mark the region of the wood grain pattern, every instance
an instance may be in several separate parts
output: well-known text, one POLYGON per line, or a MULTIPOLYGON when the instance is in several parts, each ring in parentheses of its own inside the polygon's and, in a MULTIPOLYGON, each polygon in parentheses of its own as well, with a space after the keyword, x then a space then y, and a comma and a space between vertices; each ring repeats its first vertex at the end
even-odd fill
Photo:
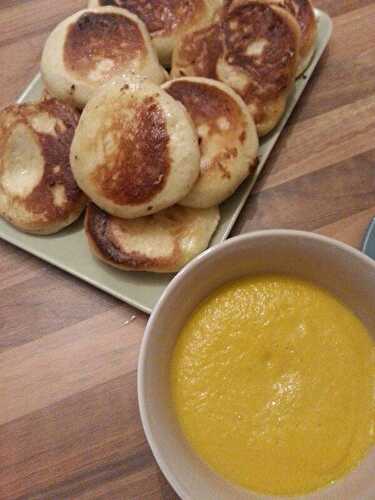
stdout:
MULTIPOLYGON (((139 419, 136 392, 136 364, 140 343, 147 319, 145 315, 6 243, 0 242, 0 439, 0 499, 80 499, 173 500, 177 498, 158 469, 146 442, 139 419), (137 319, 127 323, 134 314, 137 319)), ((234 230, 234 234, 261 228, 285 227, 312 230, 359 247, 365 229, 375 212, 375 30, 375 5, 373 0, 316 0, 316 4, 334 17, 334 33, 331 43, 265 169, 234 230)), ((18 96, 37 71, 42 47, 48 33, 59 20, 85 5, 82 0, 1 0, 0 9, 0 107, 10 103, 18 96)))

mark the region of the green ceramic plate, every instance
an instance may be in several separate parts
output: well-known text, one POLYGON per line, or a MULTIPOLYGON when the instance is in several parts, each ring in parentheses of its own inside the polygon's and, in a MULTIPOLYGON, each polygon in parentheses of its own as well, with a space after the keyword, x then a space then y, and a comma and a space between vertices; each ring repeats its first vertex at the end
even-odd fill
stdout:
MULTIPOLYGON (((100 263, 90 253, 83 233, 81 220, 60 233, 55 235, 39 237, 25 234, 16 230, 5 222, 0 219, 0 237, 20 248, 50 263, 145 312, 150 313, 173 275, 163 275, 123 272, 100 263)), ((221 222, 211 242, 211 246, 220 243, 228 237, 235 222, 287 121, 309 80, 330 38, 332 30, 332 22, 328 15, 316 9, 316 14, 318 21, 318 36, 317 47, 313 60, 304 75, 297 80, 294 93, 291 97, 285 115, 275 130, 263 140, 260 149, 260 162, 254 177, 244 182, 234 195, 221 206, 221 222)), ((41 78, 38 74, 17 102, 25 102, 39 98, 43 89, 41 78)))

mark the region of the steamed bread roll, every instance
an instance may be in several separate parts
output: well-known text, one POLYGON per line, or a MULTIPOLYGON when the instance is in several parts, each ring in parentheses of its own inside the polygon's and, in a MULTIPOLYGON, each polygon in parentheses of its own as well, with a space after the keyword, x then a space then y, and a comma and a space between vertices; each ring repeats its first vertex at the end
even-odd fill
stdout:
POLYGON ((171 62, 172 52, 177 39, 184 33, 190 30, 199 28, 210 23, 217 9, 222 4, 223 0, 89 0, 89 6, 92 7, 112 5, 124 8, 137 15, 145 24, 151 36, 155 48, 158 54, 160 62, 164 65, 169 66, 171 62))
POLYGON ((181 38, 174 51, 172 66, 172 77, 191 76, 201 76, 220 80, 228 85, 242 97, 255 120, 259 136, 263 136, 274 128, 284 113, 288 96, 293 88, 298 63, 300 40, 300 29, 296 20, 286 9, 260 1, 242 0, 233 0, 226 3, 218 20, 210 26, 187 34, 181 38))
POLYGON ((317 34, 317 24, 313 6, 310 0, 268 0, 269 2, 284 8, 288 10, 296 19, 299 25, 301 32, 301 41, 299 55, 299 62, 297 72, 297 76, 300 76, 308 66, 314 54, 317 34))
POLYGON ((85 230, 90 248, 96 257, 105 263, 123 270, 136 271, 145 271, 161 273, 178 271, 189 261, 206 249, 220 219, 219 209, 215 207, 207 209, 195 209, 178 206, 171 207, 154 215, 131 220, 127 220, 111 216, 90 202, 86 212, 85 221, 85 230))
POLYGON ((42 56, 41 68, 44 82, 49 92, 59 99, 68 101, 81 108, 87 103, 97 88, 114 77, 125 74, 135 74, 145 77, 158 84, 165 82, 165 73, 158 61, 148 33, 143 23, 138 17, 123 9, 112 7, 81 10, 59 24, 50 35, 46 43, 42 56))
POLYGON ((258 138, 254 121, 242 99, 231 89, 226 85, 220 82, 204 78, 194 77, 186 77, 168 82, 162 86, 169 94, 184 105, 192 118, 196 127, 199 139, 201 153, 200 170, 200 177, 190 192, 179 204, 186 206, 200 208, 206 208, 220 204, 231 195, 248 175, 252 173, 256 165, 258 146, 258 138))
POLYGON ((84 109, 71 147, 71 160, 74 176, 82 190, 102 209, 113 215, 124 218, 135 218, 154 213, 177 203, 187 195, 199 176, 200 154, 197 135, 190 117, 184 107, 158 86, 150 82, 138 79, 114 80, 101 88, 84 109))
POLYGON ((67 226, 77 219, 86 205, 86 198, 75 182, 70 166, 69 155, 72 139, 80 116, 73 108, 54 99, 47 99, 40 102, 31 104, 12 105, 0 112, 0 213, 3 218, 23 231, 39 234, 49 234, 54 233, 67 226))

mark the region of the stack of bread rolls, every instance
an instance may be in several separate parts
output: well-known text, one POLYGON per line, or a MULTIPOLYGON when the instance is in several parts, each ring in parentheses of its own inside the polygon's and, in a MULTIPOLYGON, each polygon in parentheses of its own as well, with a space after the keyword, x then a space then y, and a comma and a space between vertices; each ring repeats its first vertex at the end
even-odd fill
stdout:
POLYGON ((314 52, 316 33, 316 21, 310 0, 90 0, 88 8, 78 12, 61 22, 50 35, 44 47, 41 64, 45 93, 39 102, 8 106, 0 114, 0 212, 3 218, 21 230, 37 234, 55 233, 75 221, 85 209, 85 232, 91 250, 98 259, 118 269, 157 272, 176 272, 207 247, 220 219, 219 205, 232 195, 244 180, 255 172, 260 137, 270 132, 282 117, 295 80, 306 68, 314 52))

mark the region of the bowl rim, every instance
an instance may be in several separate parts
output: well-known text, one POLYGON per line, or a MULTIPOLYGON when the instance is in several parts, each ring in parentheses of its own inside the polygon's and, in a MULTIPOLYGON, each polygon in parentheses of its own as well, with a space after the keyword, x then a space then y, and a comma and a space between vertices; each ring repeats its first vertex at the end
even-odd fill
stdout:
POLYGON ((282 229, 268 229, 254 231, 236 236, 214 246, 209 248, 195 258, 184 267, 171 281, 166 288, 152 311, 147 323, 141 343, 138 361, 137 372, 137 387, 139 411, 142 425, 148 444, 156 461, 162 472, 174 490, 182 500, 191 500, 188 493, 159 453, 159 448, 155 443, 146 407, 145 398, 145 385, 144 368, 147 355, 149 340, 160 310, 164 304, 168 301, 176 286, 178 286, 193 269, 201 265, 206 261, 234 246, 243 242, 250 242, 257 239, 265 237, 291 237, 302 238, 313 241, 317 241, 338 248, 351 255, 354 259, 358 259, 375 269, 375 261, 356 248, 350 245, 330 237, 307 231, 282 229))

